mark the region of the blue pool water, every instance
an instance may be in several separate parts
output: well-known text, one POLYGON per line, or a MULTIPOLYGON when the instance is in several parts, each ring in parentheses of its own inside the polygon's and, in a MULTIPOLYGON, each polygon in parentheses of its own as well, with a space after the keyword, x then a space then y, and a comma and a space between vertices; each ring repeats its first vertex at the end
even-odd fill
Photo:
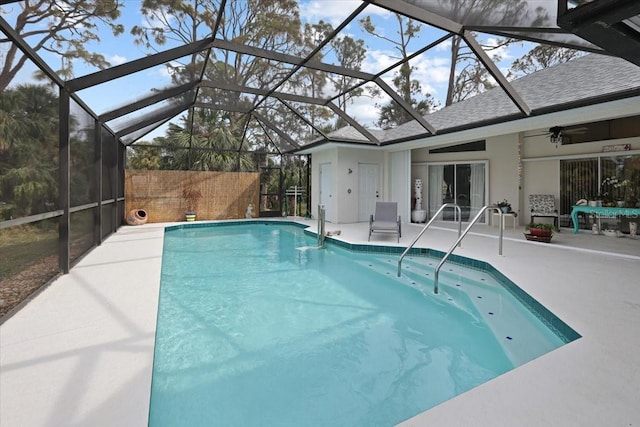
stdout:
POLYGON ((548 324, 563 324, 558 320, 548 321, 526 309, 493 275, 479 269, 447 262, 440 273, 440 295, 433 294, 431 277, 438 259, 410 255, 403 263, 403 276, 396 277, 398 254, 357 253, 329 244, 325 250, 309 249, 316 241, 297 226, 257 224, 169 229, 165 234, 149 425, 162 426, 390 426, 407 419, 556 348, 573 339, 553 331, 548 324))

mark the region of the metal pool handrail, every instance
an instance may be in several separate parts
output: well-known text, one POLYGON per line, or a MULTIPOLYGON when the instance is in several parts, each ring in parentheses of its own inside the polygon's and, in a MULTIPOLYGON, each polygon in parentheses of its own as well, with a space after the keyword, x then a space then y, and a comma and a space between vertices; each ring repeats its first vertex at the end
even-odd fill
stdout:
POLYGON ((494 205, 489 206, 484 206, 473 219, 455 242, 436 267, 434 277, 434 293, 438 295, 438 288, 439 270, 454 250, 457 245, 462 241, 472 227, 486 210, 496 210, 499 214, 499 255, 502 255, 504 219, 502 210, 498 207, 494 205))
POLYGON ((458 217, 458 236, 462 235, 461 234, 461 208, 455 203, 446 203, 441 206, 432 217, 429 221, 423 228, 417 236, 409 245, 405 250, 400 257, 398 261, 398 267, 397 276, 400 277, 401 275, 401 268, 402 260, 419 239, 425 232, 443 210, 448 207, 454 207, 457 209, 458 217))
POLYGON ((324 205, 318 205, 317 225, 318 239, 318 247, 323 248, 325 239, 325 212, 324 205))

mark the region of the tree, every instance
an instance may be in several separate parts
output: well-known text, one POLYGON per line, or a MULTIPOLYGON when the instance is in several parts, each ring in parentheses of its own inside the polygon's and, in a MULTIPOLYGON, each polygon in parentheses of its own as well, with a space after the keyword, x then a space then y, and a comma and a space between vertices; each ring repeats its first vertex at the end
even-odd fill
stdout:
POLYGON ((133 169, 152 170, 156 170, 163 169, 163 161, 162 148, 145 145, 134 145, 127 148, 127 168, 133 169))
POLYGON ((0 199, 14 205, 14 216, 23 216, 50 211, 57 202, 58 196, 58 152, 58 97, 47 86, 37 85, 20 85, 15 88, 0 92, 0 199))
MULTIPOLYGON (((327 80, 327 75, 325 72, 304 67, 299 74, 299 79, 301 94, 314 98, 321 97, 324 91, 327 80)), ((316 24, 305 24, 302 33, 302 49, 300 54, 306 56, 315 49, 319 41, 329 36, 333 31, 333 27, 328 23, 321 20, 316 24)), ((300 107, 301 112, 305 113, 314 128, 321 128, 326 127, 332 115, 327 108, 312 104, 306 104, 300 107)), ((306 135, 302 136, 301 140, 311 139, 315 134, 313 129, 306 135)), ((313 59, 320 61, 323 59, 323 52, 319 51, 313 59)))
MULTIPOLYGON (((448 89, 445 104, 447 106, 471 97, 494 87, 496 87, 492 77, 470 48, 462 43, 462 37, 456 35, 452 37, 451 46, 451 64, 448 89)), ((513 39, 496 39, 494 43, 489 44, 485 43, 480 43, 483 50, 489 54, 493 51, 501 48, 506 47, 515 42, 513 39)), ((499 62, 502 58, 495 54, 491 57, 494 62, 499 62)))
MULTIPOLYGON (((238 43, 281 52, 297 52, 300 48, 300 21, 297 1, 291 0, 249 0, 240 2, 227 2, 223 25, 219 28, 217 37, 238 43)), ((148 17, 148 25, 135 27, 132 33, 138 37, 138 43, 156 51, 170 39, 186 43, 193 42, 213 33, 218 2, 207 0, 178 1, 174 0, 145 0, 142 5, 142 13, 148 17)), ((285 77, 290 70, 290 66, 250 55, 223 50, 213 50, 205 65, 205 53, 196 53, 185 63, 171 65, 174 82, 192 81, 199 77, 200 70, 204 67, 204 78, 215 83, 244 87, 264 88, 271 87, 285 77)), ((201 86, 198 102, 214 104, 218 109, 232 111, 253 106, 258 102, 259 96, 201 86)), ((235 151, 244 151, 249 147, 243 137, 245 120, 244 113, 223 113, 229 119, 218 123, 234 133, 235 151)), ((188 117, 184 122, 187 129, 191 125, 188 117)), ((295 79, 291 79, 287 84, 293 85, 297 84, 295 79)), ((255 133, 255 128, 248 131, 248 136, 255 133)), ((256 121, 251 121, 252 127, 256 121)))
MULTIPOLYGON (((362 63, 366 57, 366 50, 364 46, 364 40, 360 39, 355 39, 347 35, 346 36, 333 38, 330 44, 334 52, 339 65, 345 68, 355 70, 360 70, 362 63)), ((358 82, 357 78, 352 77, 345 75, 337 75, 330 77, 335 89, 342 94, 338 99, 338 106, 342 111, 347 112, 347 105, 351 99, 360 96, 365 90, 361 87, 351 90, 347 92, 347 90, 358 82)))
MULTIPOLYGON (((14 7, 19 7, 20 11, 16 13, 13 27, 17 33, 27 40, 34 51, 47 51, 58 55, 62 58, 61 67, 57 72, 64 78, 73 77, 73 60, 79 59, 90 65, 103 69, 109 67, 110 63, 100 54, 88 51, 85 46, 91 42, 100 41, 99 33, 104 26, 116 36, 124 32, 124 26, 114 22, 120 15, 121 0, 70 0, 63 2, 55 0, 41 0, 34 2, 26 1, 13 3, 14 7)), ((4 91, 27 61, 27 57, 23 55, 16 45, 7 38, 0 38, 0 43, 7 43, 5 60, 0 71, 0 91, 4 91)), ((4 6, 2 10, 3 14, 9 16, 8 9, 12 6, 4 6)))
MULTIPOLYGON (((487 25, 490 23, 494 26, 512 26, 514 22, 520 22, 525 18, 534 23, 541 26, 546 22, 550 22, 551 18, 544 8, 530 8, 530 2, 523 0, 440 0, 447 9, 447 16, 454 21, 465 25, 482 23, 487 25)), ((448 89, 445 104, 447 106, 480 93, 494 86, 492 77, 469 47, 462 43, 463 39, 460 35, 454 35, 451 40, 451 57, 448 89)), ((505 47, 516 41, 512 39, 498 39, 493 43, 483 43, 482 40, 478 40, 484 50, 489 53, 499 48, 505 47)), ((500 59, 495 57, 494 62, 500 59)))
POLYGON ((173 159, 169 164, 172 169, 184 169, 208 171, 246 171, 255 169, 252 159, 249 155, 238 151, 239 143, 236 138, 237 130, 229 123, 230 113, 207 109, 195 109, 193 116, 193 127, 186 118, 182 118, 183 126, 170 123, 165 137, 158 140, 173 154, 173 159))
MULTIPOLYGON (((186 1, 164 0, 144 0, 141 5, 141 13, 146 19, 145 25, 134 25, 131 30, 131 34, 135 36, 135 44, 156 52, 169 41, 184 45, 211 35, 214 27, 217 14, 217 3, 210 0, 194 0, 186 1)), ((204 57, 202 53, 196 52, 191 55, 188 63, 166 64, 175 80, 192 81, 199 77, 198 70, 202 63, 198 64, 198 56, 204 57)))
POLYGON ((538 45, 532 49, 522 57, 515 60, 509 69, 508 78, 512 79, 520 77, 524 75, 530 74, 536 71, 553 66, 558 64, 567 62, 577 57, 585 55, 585 52, 573 49, 559 47, 548 45, 538 45))
MULTIPOLYGON (((373 36, 390 42, 400 55, 394 59, 405 60, 394 74, 393 84, 401 98, 410 105, 421 115, 427 115, 437 104, 430 94, 422 94, 421 82, 411 77, 415 68, 406 61, 409 56, 408 47, 412 39, 418 37, 421 27, 411 19, 397 13, 395 17, 398 24, 398 40, 389 37, 377 31, 369 16, 359 21, 363 30, 373 36)), ((393 99, 387 104, 381 107, 377 126, 386 129, 410 121, 413 117, 393 99)))

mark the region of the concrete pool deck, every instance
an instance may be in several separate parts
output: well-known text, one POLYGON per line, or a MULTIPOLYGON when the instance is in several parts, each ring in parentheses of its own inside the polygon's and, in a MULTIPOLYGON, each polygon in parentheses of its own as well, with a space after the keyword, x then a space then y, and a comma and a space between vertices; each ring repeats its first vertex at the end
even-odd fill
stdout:
MULTIPOLYGON (((506 228, 502 257, 498 253, 497 228, 477 224, 455 254, 489 262, 579 333, 581 338, 498 377, 405 422, 402 426, 627 426, 640 424, 640 332, 640 239, 593 236, 586 230, 574 235, 569 228, 556 233, 551 244, 527 242, 522 235, 523 229, 506 228)), ((134 227, 125 226, 86 256, 66 275, 59 278, 19 311, 0 326, 0 423, 3 427, 68 426, 147 426, 164 227, 171 224, 147 224, 134 227)), ((439 223, 420 239, 417 246, 447 251, 456 238, 450 223, 439 223)), ((334 238, 354 243, 367 243, 368 223, 327 225, 327 231, 342 231, 334 238)), ((417 225, 403 223, 403 236, 399 245, 407 246, 422 228, 417 225)), ((371 244, 396 246, 395 236, 374 234, 371 244)), ((315 221, 299 220, 315 230, 315 221)))

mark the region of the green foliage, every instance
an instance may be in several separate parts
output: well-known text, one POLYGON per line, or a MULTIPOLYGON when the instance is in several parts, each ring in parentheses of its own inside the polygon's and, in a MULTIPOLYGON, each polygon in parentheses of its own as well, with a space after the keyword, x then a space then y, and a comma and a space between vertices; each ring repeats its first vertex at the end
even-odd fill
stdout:
MULTIPOLYGON (((58 203, 58 151, 59 147, 58 116, 58 98, 47 85, 20 85, 15 88, 6 90, 0 94, 0 200, 14 205, 12 216, 20 217, 53 210, 58 203)), ((88 203, 95 199, 91 185, 93 174, 93 126, 90 130, 79 128, 79 117, 71 116, 69 121, 70 131, 70 198, 72 206, 88 203)))
MULTIPOLYGON (((354 70, 360 70, 363 62, 366 58, 366 49, 364 46, 364 40, 360 39, 355 39, 349 36, 335 37, 330 44, 335 53, 339 65, 346 68, 354 70)), ((329 76, 337 92, 342 94, 338 99, 338 105, 341 110, 347 113, 347 105, 354 98, 361 96, 365 91, 361 87, 348 91, 346 90, 352 87, 358 82, 357 78, 344 75, 329 76)))
MULTIPOLYGON (((110 65, 103 55, 90 51, 85 47, 100 41, 99 32, 107 28, 116 36, 124 32, 124 26, 115 22, 119 17, 122 4, 119 0, 68 0, 63 3, 56 0, 44 0, 36 2, 14 2, 15 7, 19 7, 20 11, 16 15, 12 26, 17 33, 31 40, 30 45, 35 51, 45 50, 60 55, 62 67, 56 70, 63 79, 73 77, 73 60, 80 59, 90 65, 103 69, 110 65)), ((8 43, 4 64, 0 72, 0 92, 6 89, 25 63, 26 58, 16 44, 8 43)), ((37 75, 42 78, 42 73, 37 75)))
POLYGON ((158 170, 163 169, 163 159, 162 150, 160 147, 156 147, 141 145, 133 145, 128 148, 127 153, 127 167, 131 169, 142 170, 158 170))
POLYGON ((509 70, 508 77, 512 79, 525 75, 530 74, 536 71, 554 66, 584 55, 584 52, 572 49, 540 44, 533 48, 522 57, 515 60, 512 64, 509 70))
POLYGON ((26 269, 33 264, 57 253, 58 245, 58 233, 55 227, 50 227, 51 221, 43 221, 38 223, 29 225, 13 227, 0 230, 0 251, 3 255, 0 259, 0 277, 9 277, 26 269))
POLYGON ((154 142, 162 145, 163 149, 158 151, 147 147, 133 158, 131 167, 156 166, 162 169, 214 171, 249 171, 256 170, 252 156, 242 149, 241 139, 235 134, 240 131, 231 125, 229 113, 214 110, 202 109, 196 109, 193 115, 193 127, 183 118, 183 126, 170 123, 165 137, 157 138, 154 142))
MULTIPOLYGON (((445 105, 449 105, 469 98, 490 89, 494 87, 493 78, 471 49, 463 42, 463 38, 459 36, 453 36, 451 44, 451 64, 449 80, 449 85, 445 105)), ((492 57, 495 62, 502 60, 498 55, 492 53, 515 42, 514 39, 492 39, 494 43, 488 44, 481 44, 484 51, 492 57)), ((471 36, 476 36, 472 32, 471 36)))
POLYGON ((532 223, 534 222, 526 224, 525 229, 530 230, 528 229, 534 228, 546 230, 548 230, 552 232, 557 231, 557 230, 553 224, 541 223, 532 223))
MULTIPOLYGON (((400 97, 422 116, 436 108, 437 104, 430 94, 423 94, 421 86, 418 80, 412 78, 412 73, 416 69, 405 62, 394 75, 393 84, 400 97)), ((378 31, 369 16, 359 21, 363 30, 373 36, 390 42, 398 52, 398 57, 394 58, 404 60, 409 57, 408 47, 412 39, 417 38, 421 27, 415 24, 413 20, 396 13, 395 17, 398 23, 398 39, 393 39, 378 31)), ((387 129, 410 121, 414 119, 396 100, 391 100, 388 104, 380 106, 380 111, 376 125, 382 128, 387 129)))
POLYGON ((57 202, 58 196, 57 184, 58 180, 58 128, 57 124, 58 112, 57 96, 46 86, 30 85, 21 85, 13 89, 8 89, 0 93, 0 201, 5 201, 15 206, 13 213, 14 217, 26 216, 35 213, 50 211, 57 202))

